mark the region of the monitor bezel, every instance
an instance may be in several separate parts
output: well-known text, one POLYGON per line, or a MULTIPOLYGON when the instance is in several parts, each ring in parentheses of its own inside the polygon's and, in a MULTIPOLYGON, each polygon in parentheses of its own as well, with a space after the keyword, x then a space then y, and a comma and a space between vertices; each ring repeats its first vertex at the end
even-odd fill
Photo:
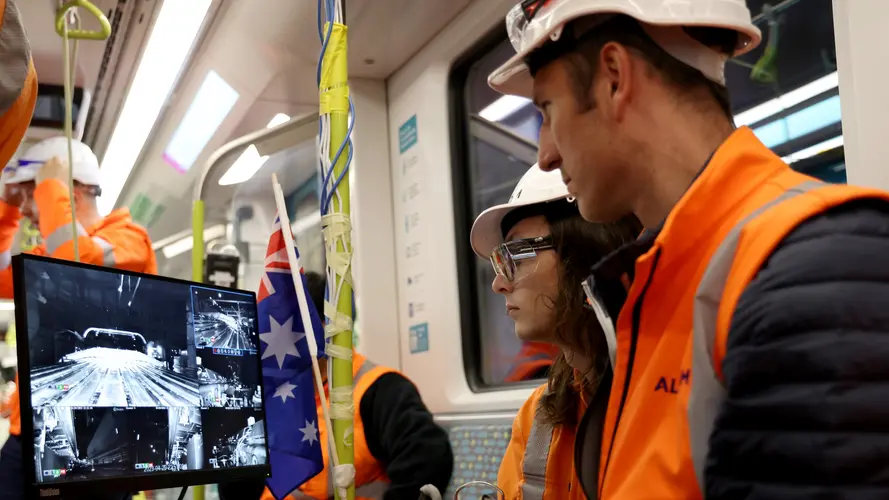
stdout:
MULTIPOLYGON (((173 472, 161 472, 110 478, 100 478, 42 483, 37 481, 34 459, 35 454, 33 412, 31 401, 29 341, 24 273, 25 262, 29 260, 45 262, 134 277, 158 280, 186 286, 196 286, 228 293, 234 292, 252 296, 256 304, 256 292, 137 272, 29 254, 20 254, 12 257, 13 285, 15 312, 21 422, 21 441, 25 488, 39 497, 48 496, 78 496, 93 494, 97 491, 128 493, 151 490, 213 484, 245 479, 263 479, 271 477, 271 471, 268 426, 264 390, 261 405, 267 461, 265 465, 261 465, 214 469, 203 469, 173 472)), ((255 357, 261 384, 262 378, 261 346, 258 347, 255 357)))

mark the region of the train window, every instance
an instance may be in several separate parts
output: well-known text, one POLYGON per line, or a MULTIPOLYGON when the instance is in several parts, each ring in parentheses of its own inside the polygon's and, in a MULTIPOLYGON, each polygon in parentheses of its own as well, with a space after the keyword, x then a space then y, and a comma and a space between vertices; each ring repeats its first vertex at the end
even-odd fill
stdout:
MULTIPOLYGON (((503 29, 499 29, 455 65, 451 77, 455 192, 468 193, 455 208, 460 269, 462 325, 467 376, 475 390, 505 383, 544 377, 540 364, 527 361, 554 353, 540 351, 538 346, 522 344, 514 335, 512 323, 504 313, 503 300, 490 289, 493 272, 468 246, 469 231, 476 216, 487 207, 506 202, 517 181, 535 160, 541 117, 527 99, 500 95, 487 86, 487 75, 514 54, 503 29)), ((762 141, 795 168, 828 182, 846 182, 831 1, 809 0, 804 10, 798 1, 779 2, 768 14, 767 0, 748 0, 748 5, 765 38, 761 47, 731 62, 725 70, 736 124, 749 126, 762 141)))
MULTIPOLYGON (((538 379, 546 375, 546 362, 526 363, 528 351, 540 348, 534 345, 525 345, 515 337, 512 321, 505 314, 503 298, 492 292, 493 271, 487 262, 475 256, 469 246, 469 231, 476 216, 487 208, 506 202, 519 179, 536 160, 537 139, 541 121, 540 115, 527 99, 499 95, 487 86, 486 79, 490 72, 509 58, 514 51, 501 30, 483 42, 473 54, 457 64, 452 74, 454 136, 459 143, 455 156, 455 192, 469 193, 457 208, 458 246, 459 255, 464 348, 467 375, 472 387, 477 390, 510 382, 538 379)), ((547 349, 543 357, 553 357, 552 352, 547 349)))
POLYGON ((796 1, 774 2, 767 0, 748 0, 747 4, 763 34, 763 43, 755 50, 729 63, 726 72, 736 124, 750 126, 761 140, 794 168, 828 182, 846 182, 832 8, 831 0, 809 0, 804 4, 796 1))

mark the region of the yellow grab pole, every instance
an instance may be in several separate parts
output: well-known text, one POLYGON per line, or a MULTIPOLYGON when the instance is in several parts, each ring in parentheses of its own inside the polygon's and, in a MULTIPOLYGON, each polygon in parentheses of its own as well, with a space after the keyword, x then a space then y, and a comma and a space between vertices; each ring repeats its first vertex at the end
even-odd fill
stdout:
POLYGON ((193 241, 192 256, 192 280, 195 282, 203 282, 204 237, 203 231, 204 225, 204 203, 201 199, 193 201, 192 222, 192 237, 193 241))
MULTIPOLYGON (((328 349, 332 364, 331 389, 330 393, 333 434, 340 465, 354 464, 353 427, 354 409, 351 400, 353 377, 351 357, 352 345, 352 290, 350 266, 352 250, 351 241, 349 174, 347 168, 349 146, 344 147, 338 159, 336 154, 342 144, 347 140, 349 132, 349 99, 347 57, 347 26, 334 22, 326 50, 322 57, 320 89, 320 115, 329 115, 330 145, 330 161, 335 161, 328 189, 342 176, 335 195, 331 193, 332 203, 326 219, 324 233, 328 265, 334 272, 334 279, 328 283, 332 303, 335 295, 336 311, 324 311, 329 318, 328 331, 334 334, 332 338, 333 349, 328 349)), ((355 500, 354 484, 348 488, 348 500, 355 500)), ((330 27, 328 23, 324 28, 325 34, 330 27)), ((337 490, 336 497, 342 500, 337 490)))

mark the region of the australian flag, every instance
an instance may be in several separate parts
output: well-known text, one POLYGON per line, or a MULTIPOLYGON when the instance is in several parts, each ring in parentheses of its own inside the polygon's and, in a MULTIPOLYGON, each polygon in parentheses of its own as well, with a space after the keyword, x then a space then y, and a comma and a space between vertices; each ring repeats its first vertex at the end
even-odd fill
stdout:
MULTIPOLYGON (((322 471, 323 462, 318 430, 318 417, 316 408, 312 364, 306 337, 307 331, 303 323, 286 251, 280 219, 277 219, 270 237, 265 262, 265 269, 258 292, 258 316, 262 355, 263 394, 265 402, 272 477, 267 480, 268 490, 279 500, 322 471)), ((318 347, 318 354, 323 355, 325 343, 323 329, 319 316, 306 291, 312 327, 318 347)), ((300 268, 302 288, 306 290, 306 280, 300 268)))

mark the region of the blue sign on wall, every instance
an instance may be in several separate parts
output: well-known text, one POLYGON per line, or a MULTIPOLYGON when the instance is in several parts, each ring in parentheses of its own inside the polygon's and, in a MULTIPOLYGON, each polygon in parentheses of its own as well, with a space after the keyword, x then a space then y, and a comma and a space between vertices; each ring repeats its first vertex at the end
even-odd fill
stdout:
POLYGON ((429 351, 428 323, 424 322, 416 325, 412 325, 409 330, 410 346, 410 350, 412 354, 429 351))
POLYGON ((418 142, 417 120, 416 115, 414 115, 399 127, 399 145, 400 153, 403 154, 418 142))

